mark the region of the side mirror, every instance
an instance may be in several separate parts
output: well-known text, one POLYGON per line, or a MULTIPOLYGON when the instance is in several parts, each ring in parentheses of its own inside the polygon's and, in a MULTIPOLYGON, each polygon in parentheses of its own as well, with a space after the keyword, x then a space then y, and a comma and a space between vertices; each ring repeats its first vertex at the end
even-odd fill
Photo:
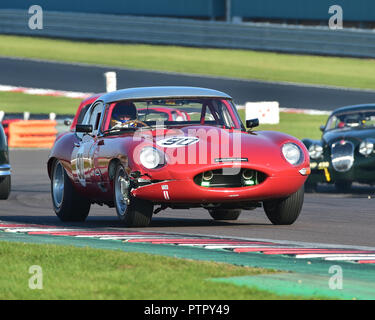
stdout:
POLYGON ((93 129, 92 125, 81 124, 77 124, 76 127, 75 131, 79 133, 86 133, 88 134, 92 132, 93 130, 93 129))
POLYGON ((257 118, 254 119, 246 120, 246 127, 250 129, 255 127, 259 126, 259 119, 257 118))
POLYGON ((64 120, 64 125, 67 126, 71 126, 72 122, 72 120, 68 118, 64 120))
POLYGON ((325 128, 325 126, 323 125, 320 126, 320 131, 324 132, 325 128))

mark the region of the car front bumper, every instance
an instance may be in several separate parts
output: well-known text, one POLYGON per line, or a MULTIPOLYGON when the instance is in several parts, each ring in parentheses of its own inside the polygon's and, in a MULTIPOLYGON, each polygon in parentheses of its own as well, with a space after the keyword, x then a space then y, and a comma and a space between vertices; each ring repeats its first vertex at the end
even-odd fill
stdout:
POLYGON ((192 179, 176 180, 172 180, 155 183, 136 188, 131 191, 132 196, 158 203, 217 203, 245 201, 261 201, 269 199, 274 199, 286 197, 294 193, 302 187, 306 180, 307 176, 299 175, 294 176, 270 177, 260 184, 253 186, 234 188, 216 188, 204 187, 197 185, 192 179))
POLYGON ((0 165, 0 177, 6 176, 10 176, 11 174, 11 166, 7 164, 2 164, 4 165, 0 165))
POLYGON ((339 172, 334 169, 331 162, 327 160, 315 161, 311 159, 311 173, 308 179, 308 183, 333 183, 337 181, 347 181, 363 183, 375 183, 375 171, 373 170, 375 163, 374 159, 354 159, 353 165, 348 171, 344 172, 339 172))

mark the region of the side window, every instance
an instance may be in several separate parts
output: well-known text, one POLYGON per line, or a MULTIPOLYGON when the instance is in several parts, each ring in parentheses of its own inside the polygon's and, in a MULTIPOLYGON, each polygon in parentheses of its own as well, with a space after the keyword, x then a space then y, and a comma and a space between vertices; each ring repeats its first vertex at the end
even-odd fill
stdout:
POLYGON ((87 111, 91 105, 92 104, 88 104, 86 105, 82 108, 78 117, 77 122, 78 124, 83 123, 84 118, 87 112, 87 111))
POLYGON ((215 118, 212 113, 210 109, 208 107, 206 110, 205 116, 205 120, 210 121, 215 121, 215 118))
POLYGON ((234 127, 234 124, 229 112, 227 108, 222 102, 214 101, 212 105, 213 109, 216 114, 218 119, 221 119, 220 122, 228 127, 234 127))
POLYGON ((90 108, 88 112, 86 112, 85 116, 82 122, 84 124, 91 124, 93 128, 93 134, 97 134, 100 124, 101 117, 104 110, 104 106, 102 102, 100 101, 90 108))
POLYGON ((94 135, 95 134, 97 134, 99 127, 100 121, 104 108, 103 104, 102 102, 98 102, 93 108, 91 112, 90 119, 88 123, 92 125, 94 135))

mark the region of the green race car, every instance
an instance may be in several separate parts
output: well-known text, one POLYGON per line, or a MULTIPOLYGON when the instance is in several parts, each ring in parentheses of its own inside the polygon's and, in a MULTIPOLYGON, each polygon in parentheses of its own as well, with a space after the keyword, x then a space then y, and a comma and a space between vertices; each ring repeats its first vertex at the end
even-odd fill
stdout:
POLYGON ((343 107, 334 110, 330 116, 325 126, 320 126, 323 133, 321 140, 302 139, 309 152, 310 160, 311 173, 305 185, 305 189, 311 191, 316 189, 318 183, 333 183, 339 192, 345 192, 349 191, 353 182, 369 184, 375 184, 375 104, 359 105, 343 107))
POLYGON ((0 122, 0 200, 6 200, 9 196, 11 188, 11 168, 9 164, 9 155, 7 142, 7 138, 5 134, 2 126, 0 122))

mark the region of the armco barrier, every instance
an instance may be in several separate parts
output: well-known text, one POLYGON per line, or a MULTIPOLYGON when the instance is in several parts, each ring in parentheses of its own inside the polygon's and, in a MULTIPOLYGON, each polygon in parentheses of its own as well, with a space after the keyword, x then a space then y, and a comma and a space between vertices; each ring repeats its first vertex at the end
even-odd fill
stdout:
POLYGON ((51 148, 55 140, 57 132, 56 127, 57 122, 54 120, 30 120, 26 121, 22 120, 21 121, 13 122, 9 124, 9 138, 8 143, 9 147, 30 148, 51 148))
POLYGON ((44 11, 43 18, 43 29, 33 30, 28 27, 29 15, 27 10, 0 10, 0 33, 47 37, 109 41, 160 44, 228 48, 233 48, 330 55, 362 57, 375 57, 375 31, 356 29, 331 30, 326 26, 316 27, 288 26, 280 24, 252 23, 245 23, 237 24, 214 21, 201 21, 189 19, 161 18, 97 14, 76 13, 44 11))

